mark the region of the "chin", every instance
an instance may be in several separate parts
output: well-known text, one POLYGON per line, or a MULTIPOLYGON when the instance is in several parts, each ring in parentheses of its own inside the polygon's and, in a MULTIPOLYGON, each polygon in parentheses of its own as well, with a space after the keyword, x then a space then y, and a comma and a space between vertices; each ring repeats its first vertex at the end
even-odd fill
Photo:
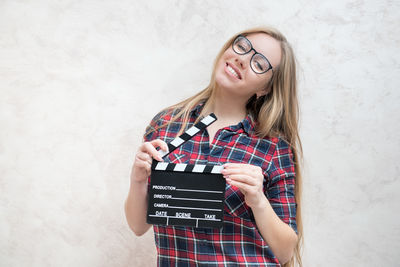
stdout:
POLYGON ((232 83, 227 82, 223 77, 220 79, 219 80, 216 76, 215 82, 217 87, 218 87, 218 91, 224 95, 224 94, 228 93, 229 96, 239 95, 238 94, 237 88, 232 87, 232 83))
POLYGON ((233 87, 232 86, 232 81, 226 75, 223 69, 219 69, 216 73, 215 77, 215 81, 218 87, 225 88, 233 87))

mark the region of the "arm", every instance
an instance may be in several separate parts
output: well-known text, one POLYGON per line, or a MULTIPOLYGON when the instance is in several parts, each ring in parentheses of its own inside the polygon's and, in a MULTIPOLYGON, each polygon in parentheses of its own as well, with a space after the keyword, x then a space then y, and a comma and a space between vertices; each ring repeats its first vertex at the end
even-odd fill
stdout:
POLYGON ((292 258, 294 250, 298 240, 297 236, 294 230, 288 225, 281 220, 274 211, 270 203, 263 193, 263 196, 260 196, 260 201, 255 206, 251 207, 256 221, 257 226, 262 236, 267 242, 276 257, 278 258, 279 262, 283 264, 287 262, 292 258))
POLYGON ((147 224, 146 220, 147 206, 147 196, 148 178, 151 172, 151 168, 152 158, 162 161, 158 151, 157 152, 156 147, 160 147, 164 150, 168 150, 168 145, 163 141, 159 139, 149 142, 145 142, 140 146, 135 158, 131 173, 131 183, 129 193, 125 203, 125 214, 129 226, 136 235, 139 236, 143 235, 149 229, 151 225, 147 224))
POLYGON ((282 264, 290 260, 294 252, 298 239, 296 232, 297 229, 296 222, 295 179, 295 173, 293 155, 287 143, 280 139, 277 143, 270 164, 265 172, 260 167, 247 164, 225 164, 223 172, 224 176, 230 184, 237 187, 244 194, 246 204, 252 209, 255 219, 257 227, 265 241, 267 242, 274 254, 282 264), (268 185, 263 187, 264 177, 268 177, 268 185))
POLYGON ((261 168, 260 167, 247 164, 241 164, 229 163, 224 165, 224 169, 222 173, 229 184, 238 188, 244 194, 246 204, 252 209, 256 222, 257 227, 265 241, 267 242, 274 254, 278 259, 280 263, 284 264, 291 259, 297 242, 297 236, 294 230, 277 216, 269 201, 263 191, 263 182, 264 176, 261 168))
POLYGON ((146 223, 147 201, 147 183, 131 182, 131 184, 128 196, 125 202, 125 211, 126 219, 130 228, 137 236, 141 236, 152 226, 146 223))

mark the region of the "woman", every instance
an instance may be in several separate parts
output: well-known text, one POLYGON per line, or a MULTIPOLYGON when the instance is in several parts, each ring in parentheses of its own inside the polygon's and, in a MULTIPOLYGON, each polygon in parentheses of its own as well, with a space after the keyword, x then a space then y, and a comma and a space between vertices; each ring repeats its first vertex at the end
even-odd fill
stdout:
POLYGON ((154 226, 159 266, 216 266, 294 266, 294 257, 301 267, 300 248, 302 237, 302 229, 300 203, 301 183, 299 159, 302 153, 298 130, 298 108, 295 61, 292 49, 284 36, 277 29, 263 27, 244 31, 228 40, 216 58, 209 86, 194 96, 162 111, 155 116, 147 128, 143 143, 138 150, 132 169, 130 190, 125 205, 126 218, 130 227, 138 237, 145 233, 151 226, 146 223, 148 178, 150 174, 152 158, 162 160, 157 149, 167 150, 168 143, 203 117, 212 112, 217 116, 218 120, 181 147, 166 157, 164 161, 177 163, 216 164, 225 166, 222 172, 227 182, 225 199, 224 222, 222 229, 163 226, 154 226))

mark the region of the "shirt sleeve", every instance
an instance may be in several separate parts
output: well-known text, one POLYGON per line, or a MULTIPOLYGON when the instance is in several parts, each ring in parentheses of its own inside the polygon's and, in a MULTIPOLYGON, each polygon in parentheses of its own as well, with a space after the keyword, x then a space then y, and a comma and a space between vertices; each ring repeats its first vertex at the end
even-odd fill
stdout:
POLYGON ((163 121, 163 116, 165 115, 165 111, 162 111, 157 114, 157 116, 156 114, 150 122, 148 126, 146 127, 145 132, 143 138, 144 142, 149 142, 158 138, 159 134, 158 133, 158 127, 162 125, 163 121))
POLYGON ((269 177, 266 190, 266 195, 273 209, 280 219, 286 223, 297 233, 296 214, 295 187, 295 169, 292 151, 286 141, 279 139, 267 172, 268 177, 269 177))

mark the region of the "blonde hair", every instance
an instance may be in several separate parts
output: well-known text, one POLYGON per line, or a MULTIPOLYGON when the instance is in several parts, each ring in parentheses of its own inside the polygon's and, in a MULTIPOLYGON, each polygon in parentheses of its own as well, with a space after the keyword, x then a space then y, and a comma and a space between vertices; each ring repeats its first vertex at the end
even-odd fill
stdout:
POLYGON ((275 39, 280 43, 282 56, 279 66, 275 67, 271 78, 267 85, 268 93, 264 96, 257 98, 255 95, 249 99, 246 107, 248 111, 258 123, 256 127, 256 134, 261 138, 268 137, 279 137, 288 142, 293 152, 296 176, 295 183, 295 197, 297 206, 296 215, 296 220, 298 232, 298 241, 296 245, 294 255, 288 263, 284 264, 284 267, 293 267, 297 261, 298 266, 302 266, 301 254, 301 250, 303 243, 303 228, 301 210, 302 177, 301 173, 302 147, 298 129, 299 109, 297 93, 296 62, 294 54, 291 46, 283 35, 277 30, 271 27, 258 27, 245 30, 235 35, 226 42, 218 54, 214 62, 212 74, 209 85, 204 89, 195 95, 166 109, 170 111, 178 109, 179 110, 168 123, 157 127, 162 128, 175 121, 179 118, 183 118, 182 126, 178 135, 183 133, 188 123, 190 112, 200 102, 205 101, 202 111, 196 122, 202 117, 204 111, 208 110, 213 104, 215 91, 217 87, 215 77, 215 72, 218 62, 224 53, 232 44, 235 38, 240 34, 246 36, 255 33, 263 33, 267 34, 275 39))

